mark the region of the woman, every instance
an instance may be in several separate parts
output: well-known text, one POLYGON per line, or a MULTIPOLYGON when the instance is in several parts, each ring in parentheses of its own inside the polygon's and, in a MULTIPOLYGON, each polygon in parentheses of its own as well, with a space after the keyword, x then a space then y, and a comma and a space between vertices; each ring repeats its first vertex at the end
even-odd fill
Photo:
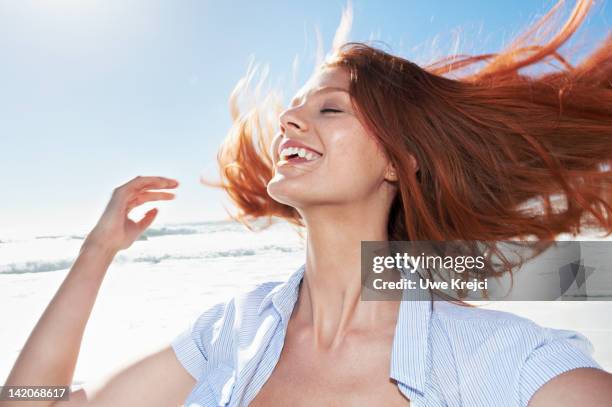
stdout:
MULTIPOLYGON (((581 0, 561 32, 542 48, 528 47, 520 41, 504 53, 430 65, 427 69, 363 44, 348 43, 320 67, 279 118, 280 132, 272 139, 256 113, 244 116, 234 111, 235 126, 218 156, 225 188, 241 210, 240 219, 275 215, 307 228, 306 262, 284 283, 267 283, 207 310, 168 346, 122 371, 98 389, 71 393, 70 401, 47 405, 78 406, 169 406, 184 403, 190 406, 492 406, 609 405, 612 401, 612 377, 589 356, 590 343, 579 333, 545 328, 512 314, 462 306, 451 302, 436 302, 432 310, 427 301, 360 301, 360 242, 395 240, 499 240, 529 236, 545 240, 588 224, 612 232, 609 160, 612 156, 612 36, 578 66, 571 67, 555 51, 579 26, 591 2, 581 0), (565 65, 564 71, 532 79, 517 72, 552 56, 565 65), (479 60, 489 61, 485 68, 456 80, 442 76, 479 60), (520 204, 539 197, 545 199, 541 214, 526 211, 520 204), (567 210, 558 212, 547 199, 558 193, 567 198, 567 210)), ((64 385, 71 383, 83 331, 106 269, 117 252, 128 247, 152 222, 157 210, 150 210, 138 224, 126 218, 129 210, 147 201, 174 198, 172 193, 149 190, 178 187, 176 181, 161 177, 138 177, 116 189, 102 217, 84 242, 75 264, 31 334, 6 383, 64 385)))

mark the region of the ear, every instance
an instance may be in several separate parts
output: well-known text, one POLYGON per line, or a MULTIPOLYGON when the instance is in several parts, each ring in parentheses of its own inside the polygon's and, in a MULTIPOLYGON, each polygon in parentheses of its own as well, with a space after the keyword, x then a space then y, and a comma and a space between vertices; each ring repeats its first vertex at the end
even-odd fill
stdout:
POLYGON ((397 172, 394 165, 390 162, 389 162, 386 169, 385 174, 385 180, 392 182, 396 182, 398 180, 397 173, 397 172))
MULTIPOLYGON (((385 174, 385 179, 389 181, 394 182, 398 180, 397 170, 396 169, 394 165, 390 162, 389 161, 385 174)), ((419 166, 417 161, 415 157, 411 154, 409 156, 410 161, 410 165, 415 173, 419 170, 419 166)))
POLYGON ((414 156, 415 155, 410 154, 410 163, 412 168, 415 173, 419 171, 420 168, 418 162, 414 156))

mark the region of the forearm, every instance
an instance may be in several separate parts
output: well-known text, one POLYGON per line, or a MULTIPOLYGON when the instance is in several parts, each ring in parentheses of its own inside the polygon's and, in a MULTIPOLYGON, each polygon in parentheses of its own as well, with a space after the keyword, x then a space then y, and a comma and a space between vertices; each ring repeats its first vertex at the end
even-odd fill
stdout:
POLYGON ((37 323, 25 344, 6 382, 6 386, 23 385, 71 385, 84 330, 92 309, 103 278, 116 252, 100 245, 85 241, 71 269, 37 323))

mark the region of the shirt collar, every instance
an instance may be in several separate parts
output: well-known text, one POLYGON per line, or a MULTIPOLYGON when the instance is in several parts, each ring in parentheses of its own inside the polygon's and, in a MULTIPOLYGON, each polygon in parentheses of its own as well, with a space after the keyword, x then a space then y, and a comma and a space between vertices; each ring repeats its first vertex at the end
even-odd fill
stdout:
MULTIPOLYGON (((414 290, 410 291, 404 290, 398 316, 392 348, 390 371, 390 377, 401 383, 421 396, 424 392, 426 377, 426 366, 429 349, 429 327, 431 315, 431 298, 428 292, 423 290, 414 290)), ((280 315, 285 325, 289 319, 298 296, 298 289, 305 271, 305 264, 302 264, 289 278, 286 282, 276 285, 263 299, 258 309, 259 314, 272 303, 280 315)), ((407 279, 419 279, 418 273, 403 273, 407 279)))
POLYGON ((277 285, 265 295, 258 309, 258 314, 260 314, 272 303, 275 308, 281 316, 283 322, 287 322, 290 316, 298 296, 298 291, 299 285, 302 280, 305 270, 305 263, 291 275, 287 281, 277 285))

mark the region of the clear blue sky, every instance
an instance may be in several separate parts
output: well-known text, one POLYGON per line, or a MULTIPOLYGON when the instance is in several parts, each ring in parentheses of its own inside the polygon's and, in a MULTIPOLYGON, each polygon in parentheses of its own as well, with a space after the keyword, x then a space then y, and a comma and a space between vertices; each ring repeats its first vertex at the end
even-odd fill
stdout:
MULTIPOLYGON (((174 201, 150 204, 131 214, 135 219, 152 206, 161 207, 156 224, 224 218, 223 203, 230 204, 221 192, 199 185, 199 174, 215 175, 215 154, 230 125, 227 99, 237 80, 244 75, 250 59, 269 64, 272 83, 282 86, 286 103, 298 87, 291 82, 293 60, 298 54, 300 63, 296 85, 301 85, 312 71, 315 52, 315 27, 319 27, 326 52, 329 48, 346 1, 262 1, 46 0, 0 0, 0 168, 3 183, 0 201, 0 239, 7 234, 26 231, 36 234, 90 230, 101 214, 113 188, 138 175, 160 175, 177 178, 182 184, 174 201)), ((454 32, 462 31, 462 52, 493 52, 556 2, 552 0, 477 1, 417 0, 393 1, 353 0, 354 18, 350 40, 378 39, 386 42, 392 51, 416 61, 431 54, 432 41, 444 54, 450 50, 454 32)), ((593 9, 586 26, 577 33, 592 39, 602 38, 610 28, 611 8, 600 1, 593 9)))

